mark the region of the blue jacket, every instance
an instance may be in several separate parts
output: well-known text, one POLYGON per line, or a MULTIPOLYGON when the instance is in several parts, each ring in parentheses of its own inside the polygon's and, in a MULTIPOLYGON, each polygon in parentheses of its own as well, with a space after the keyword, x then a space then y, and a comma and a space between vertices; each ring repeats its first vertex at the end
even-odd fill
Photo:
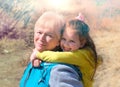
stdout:
POLYGON ((24 73, 20 81, 20 87, 83 87, 83 86, 80 80, 81 79, 80 75, 76 72, 75 68, 71 65, 65 64, 60 64, 50 63, 42 62, 40 66, 41 67, 32 67, 32 65, 30 62, 28 65, 24 72, 24 73))
POLYGON ((80 82, 81 79, 81 75, 76 72, 78 71, 74 69, 76 69, 74 66, 70 65, 60 64, 58 64, 54 66, 51 71, 49 83, 50 85, 50 87, 83 87, 83 85, 81 81, 80 82))

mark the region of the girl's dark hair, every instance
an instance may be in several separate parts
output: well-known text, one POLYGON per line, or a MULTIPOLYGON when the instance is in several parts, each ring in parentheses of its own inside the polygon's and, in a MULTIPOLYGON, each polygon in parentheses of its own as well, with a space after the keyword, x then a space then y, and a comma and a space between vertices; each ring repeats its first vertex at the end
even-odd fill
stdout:
MULTIPOLYGON (((94 56, 95 65, 95 69, 96 71, 97 63, 97 58, 98 60, 97 55, 96 48, 94 43, 92 39, 89 34, 89 30, 90 30, 89 26, 84 22, 77 19, 75 19, 68 21, 68 23, 64 26, 66 27, 64 28, 69 27, 73 29, 76 29, 77 30, 80 37, 81 39, 81 37, 86 39, 86 42, 83 48, 88 47, 91 49, 92 49, 94 56)), ((63 31, 62 30, 62 32, 63 32, 63 31)))

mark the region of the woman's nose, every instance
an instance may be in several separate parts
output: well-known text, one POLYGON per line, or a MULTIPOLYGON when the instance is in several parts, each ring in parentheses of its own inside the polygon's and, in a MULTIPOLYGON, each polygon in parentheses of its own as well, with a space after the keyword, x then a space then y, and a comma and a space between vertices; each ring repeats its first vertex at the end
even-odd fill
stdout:
POLYGON ((45 35, 43 34, 41 34, 39 39, 42 41, 45 41, 45 35))

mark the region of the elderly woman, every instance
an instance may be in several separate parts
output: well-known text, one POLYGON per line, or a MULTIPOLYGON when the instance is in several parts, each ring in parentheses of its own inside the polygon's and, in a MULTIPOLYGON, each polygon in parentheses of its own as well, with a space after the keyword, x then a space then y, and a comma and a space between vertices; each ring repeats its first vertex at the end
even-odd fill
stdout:
MULTIPOLYGON (((39 67, 34 67, 33 68, 32 63, 29 63, 21 79, 20 83, 20 87, 83 87, 83 85, 81 81, 80 82, 80 77, 76 70, 74 66, 66 64, 58 64, 43 62, 42 61, 39 67)), ((56 13, 52 12, 46 12, 38 19, 35 25, 34 34, 34 44, 36 49, 41 52, 43 51, 50 50, 55 51, 59 51, 61 50, 59 45, 59 41, 60 39, 61 33, 60 33, 64 26, 64 20, 62 16, 56 13)))

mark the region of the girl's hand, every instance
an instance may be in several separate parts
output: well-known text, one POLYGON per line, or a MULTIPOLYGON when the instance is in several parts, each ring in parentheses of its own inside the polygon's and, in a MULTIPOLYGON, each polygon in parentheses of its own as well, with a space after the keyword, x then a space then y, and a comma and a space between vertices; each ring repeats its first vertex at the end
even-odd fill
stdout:
POLYGON ((30 57, 30 61, 32 62, 35 58, 36 60, 36 55, 38 51, 36 50, 38 49, 33 49, 33 51, 30 57))
POLYGON ((36 58, 38 57, 36 55, 38 51, 37 49, 33 49, 33 51, 30 57, 30 61, 32 62, 33 67, 39 67, 39 66, 41 62, 41 60, 36 58))
POLYGON ((36 60, 35 58, 32 62, 33 67, 39 67, 41 62, 41 60, 36 58, 36 60))

